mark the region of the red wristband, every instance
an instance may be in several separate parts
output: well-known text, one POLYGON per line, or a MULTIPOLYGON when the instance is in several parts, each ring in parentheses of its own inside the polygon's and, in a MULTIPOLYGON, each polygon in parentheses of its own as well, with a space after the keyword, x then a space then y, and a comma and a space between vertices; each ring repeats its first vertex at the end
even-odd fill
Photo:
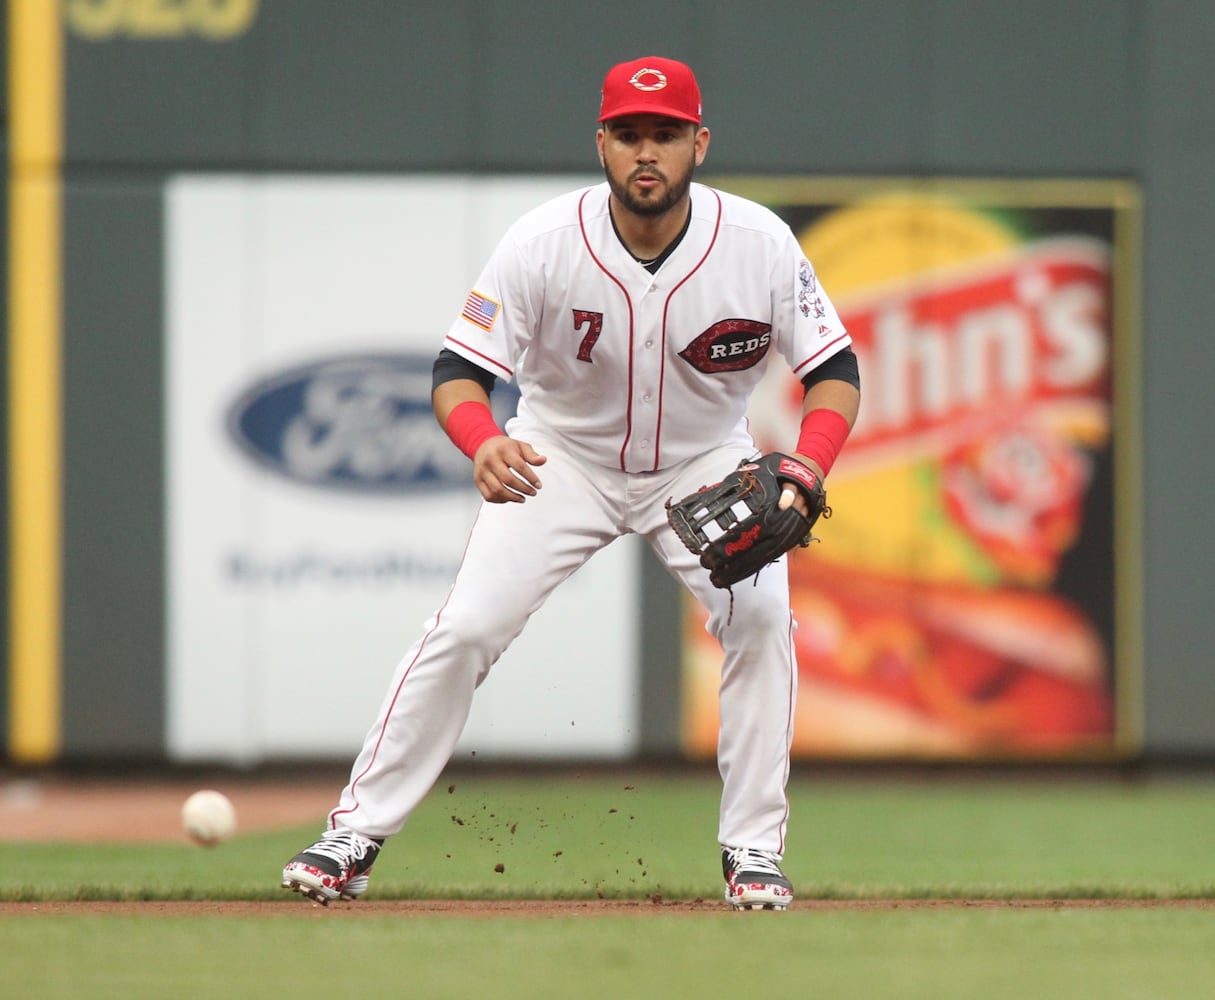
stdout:
POLYGON ((459 404, 449 413, 445 426, 445 431, 454 444, 470 459, 474 459, 478 449, 487 440, 493 437, 504 435, 504 431, 498 427, 489 408, 479 401, 469 400, 459 404))
POLYGON ((822 408, 811 411, 802 417, 800 434, 796 448, 796 452, 814 460, 819 466, 825 478, 836 459, 850 431, 850 426, 846 418, 834 410, 822 408))

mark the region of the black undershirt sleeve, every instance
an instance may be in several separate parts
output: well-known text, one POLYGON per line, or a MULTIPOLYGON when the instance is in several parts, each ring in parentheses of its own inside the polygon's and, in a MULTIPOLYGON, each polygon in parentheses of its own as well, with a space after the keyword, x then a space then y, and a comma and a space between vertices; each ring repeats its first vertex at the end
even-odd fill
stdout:
POLYGON ((860 390, 860 379, 857 358, 850 346, 840 351, 815 368, 801 379, 806 392, 814 385, 827 380, 837 380, 847 382, 860 390))
POLYGON ((434 362, 432 374, 432 392, 445 382, 460 379, 470 379, 480 384, 487 394, 491 394, 497 378, 491 373, 449 349, 443 348, 434 362))

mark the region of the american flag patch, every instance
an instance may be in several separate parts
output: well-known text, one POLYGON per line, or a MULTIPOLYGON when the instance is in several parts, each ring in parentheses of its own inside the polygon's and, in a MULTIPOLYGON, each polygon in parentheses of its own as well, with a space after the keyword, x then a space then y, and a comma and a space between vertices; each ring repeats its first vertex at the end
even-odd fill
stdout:
POLYGON ((491 331, 501 307, 499 303, 482 295, 474 290, 469 293, 461 314, 463 318, 486 331, 491 331))

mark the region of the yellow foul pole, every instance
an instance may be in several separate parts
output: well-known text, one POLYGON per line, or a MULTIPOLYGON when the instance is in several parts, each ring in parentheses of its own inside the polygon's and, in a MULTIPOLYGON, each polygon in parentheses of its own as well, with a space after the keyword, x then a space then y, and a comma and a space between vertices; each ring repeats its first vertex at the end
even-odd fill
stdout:
POLYGON ((61 743, 61 329, 61 179, 63 99, 63 42, 60 4, 54 0, 8 0, 10 160, 9 164, 8 325, 9 587, 9 704, 8 751, 12 760, 28 763, 48 762, 58 755, 61 743))

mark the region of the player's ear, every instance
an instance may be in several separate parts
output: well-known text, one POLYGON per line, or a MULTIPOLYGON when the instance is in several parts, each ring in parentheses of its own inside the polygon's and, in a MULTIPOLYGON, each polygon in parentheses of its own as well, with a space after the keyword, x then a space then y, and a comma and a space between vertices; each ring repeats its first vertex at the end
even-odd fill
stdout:
POLYGON ((597 131, 596 142, 600 164, 602 168, 606 166, 604 154, 605 130, 601 125, 597 131))
POLYGON ((697 134, 694 139, 695 153, 695 162, 696 166, 700 166, 703 162, 706 156, 709 143, 710 135, 708 128, 703 126, 698 126, 697 134))

